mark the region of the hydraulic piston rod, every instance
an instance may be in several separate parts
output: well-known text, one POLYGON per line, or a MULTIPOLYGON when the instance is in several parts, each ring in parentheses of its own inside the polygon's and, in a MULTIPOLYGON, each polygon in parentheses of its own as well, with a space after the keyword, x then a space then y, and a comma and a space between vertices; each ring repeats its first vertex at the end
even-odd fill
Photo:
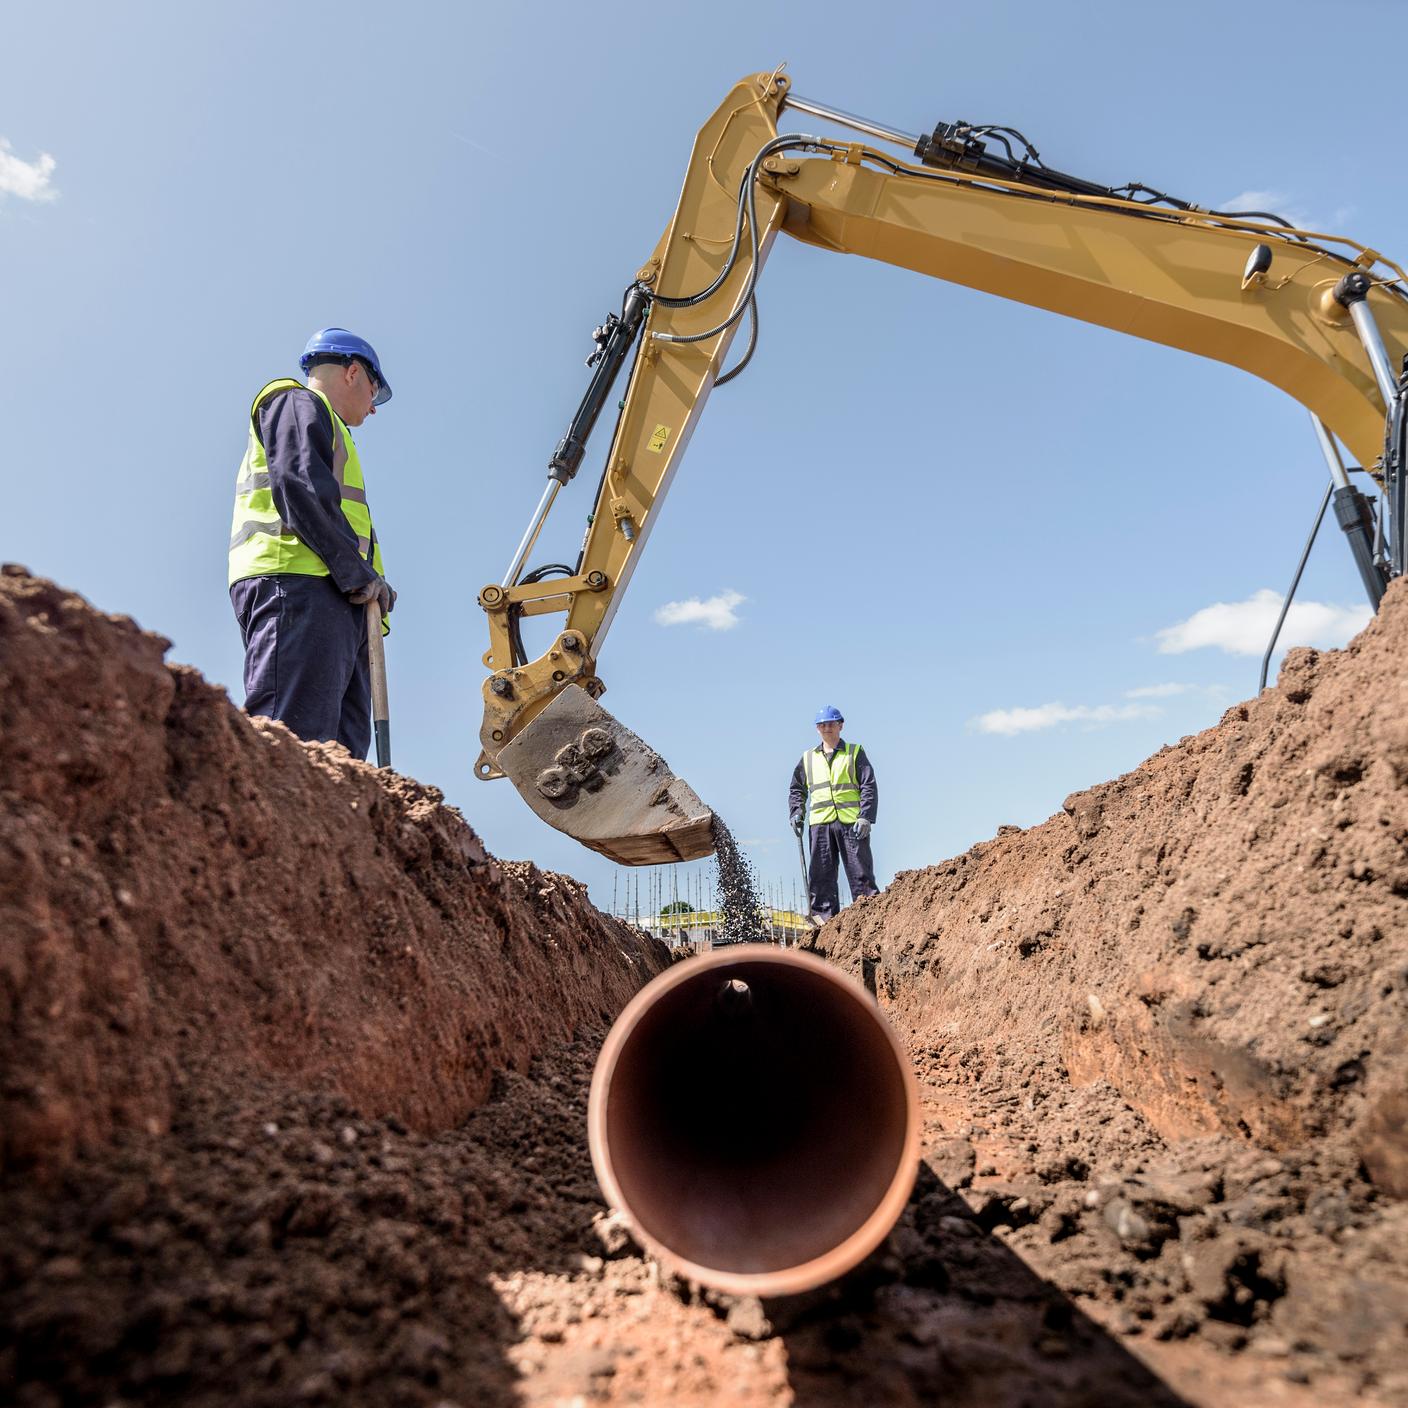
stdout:
POLYGON ((1311 419, 1333 486, 1333 499, 1337 521, 1346 535, 1354 561, 1371 604, 1377 612, 1386 583, 1374 555, 1372 518, 1365 497, 1351 485, 1336 442, 1319 417, 1312 414, 1311 419))
POLYGON ((913 151, 920 140, 918 136, 895 129, 852 114, 805 99, 794 93, 788 92, 785 97, 783 106, 831 121, 874 138, 902 145, 913 151))
MULTIPOLYGON (((1367 273, 1357 270, 1342 277, 1333 289, 1334 299, 1348 311, 1368 358, 1388 415, 1388 443, 1384 466, 1386 512, 1390 553, 1390 575, 1401 575, 1408 567, 1408 541, 1408 466, 1405 462, 1404 408, 1399 377, 1395 375, 1389 355, 1368 298, 1372 283, 1367 273)), ((1378 599, 1371 595, 1377 609, 1378 599)))
POLYGON ((1371 282, 1366 274, 1357 271, 1343 277, 1334 289, 1335 299, 1348 310, 1356 331, 1369 359, 1376 383, 1383 398, 1386 410, 1392 411, 1398 396, 1398 380, 1392 369, 1391 362, 1380 331, 1367 300, 1371 282))
POLYGON ((532 551, 557 494, 562 486, 562 481, 556 478, 550 478, 532 518, 501 584, 507 588, 516 584, 528 557, 532 551))

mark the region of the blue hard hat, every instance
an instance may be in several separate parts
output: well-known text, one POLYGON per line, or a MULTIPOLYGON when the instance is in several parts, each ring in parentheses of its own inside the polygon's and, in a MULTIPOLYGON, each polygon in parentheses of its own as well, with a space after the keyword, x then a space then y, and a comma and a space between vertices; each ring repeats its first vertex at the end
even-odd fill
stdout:
POLYGON ((844 722, 843 715, 834 705, 826 705, 816 715, 814 723, 819 724, 826 722, 844 722))
POLYGON ((300 359, 300 367, 306 374, 312 361, 319 356, 348 356, 360 358, 369 364, 380 388, 373 402, 373 406, 381 406, 391 398, 392 392, 380 365, 376 352, 369 342, 343 328, 329 327, 314 333, 308 342, 300 359))

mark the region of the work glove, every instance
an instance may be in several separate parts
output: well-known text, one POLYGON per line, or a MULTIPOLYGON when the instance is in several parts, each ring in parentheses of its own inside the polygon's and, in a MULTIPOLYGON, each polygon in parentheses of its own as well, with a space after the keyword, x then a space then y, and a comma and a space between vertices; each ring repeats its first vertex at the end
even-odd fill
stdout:
POLYGON ((803 817, 801 811, 797 811, 792 813, 789 820, 794 833, 800 837, 803 830, 803 817))
POLYGON ((347 593, 347 598, 353 605, 364 605, 377 600, 382 615, 389 615, 393 609, 397 594, 383 577, 377 575, 368 583, 347 593))
POLYGON ((862 817, 855 822, 852 829, 854 837, 858 840, 863 841, 867 839, 871 831, 873 823, 862 817))

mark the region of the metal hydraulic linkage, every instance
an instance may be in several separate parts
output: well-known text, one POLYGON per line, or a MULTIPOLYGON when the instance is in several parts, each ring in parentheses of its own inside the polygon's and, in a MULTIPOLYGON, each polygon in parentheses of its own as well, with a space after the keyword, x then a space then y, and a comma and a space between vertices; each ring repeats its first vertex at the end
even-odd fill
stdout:
POLYGON ((789 91, 782 100, 782 109, 792 109, 831 121, 873 138, 897 144, 914 151, 924 139, 917 135, 812 101, 789 91))
POLYGON ((1399 385, 1399 393, 1390 411, 1384 459, 1385 494, 1389 524, 1389 574, 1395 577, 1403 574, 1408 563, 1408 545, 1405 541, 1408 516, 1408 358, 1399 385))
POLYGON ((1316 515, 1262 658, 1258 691, 1266 688, 1271 659, 1328 506, 1333 498, 1337 520, 1344 532, 1370 602, 1377 612, 1386 584, 1386 574, 1375 547, 1382 524, 1382 514, 1377 521, 1367 498, 1351 485, 1337 443, 1318 416, 1312 413, 1310 418, 1329 472, 1329 478, 1316 515))
POLYGON ((1374 542, 1376 527, 1374 513, 1366 497, 1351 484, 1336 442, 1319 417, 1312 414, 1310 418, 1329 472, 1336 518, 1348 541, 1352 556, 1371 604, 1377 612, 1386 584, 1385 572, 1375 556, 1374 542))
MULTIPOLYGON (((1405 519, 1408 515, 1408 495, 1405 490, 1405 397, 1408 387, 1408 364, 1400 377, 1395 376, 1389 355, 1367 297, 1374 283, 1366 273, 1356 270, 1342 277, 1333 290, 1334 299, 1347 310, 1367 356, 1387 413, 1383 466, 1385 507, 1380 517, 1380 536, 1386 531, 1389 554, 1386 578, 1401 576, 1405 569, 1405 519)), ((1356 535, 1351 534, 1351 547, 1376 611, 1386 582, 1383 565, 1374 560, 1371 548, 1368 566, 1364 563, 1356 535), (1370 570, 1378 588, 1371 583, 1370 570)), ((1340 498, 1337 494, 1336 512, 1347 534, 1351 532, 1342 513, 1340 498)), ((1326 430, 1317 420, 1317 432, 1325 445, 1326 430)), ((1345 500, 1345 512, 1349 511, 1349 501, 1345 500)), ((1362 517, 1362 505, 1355 507, 1362 517)))

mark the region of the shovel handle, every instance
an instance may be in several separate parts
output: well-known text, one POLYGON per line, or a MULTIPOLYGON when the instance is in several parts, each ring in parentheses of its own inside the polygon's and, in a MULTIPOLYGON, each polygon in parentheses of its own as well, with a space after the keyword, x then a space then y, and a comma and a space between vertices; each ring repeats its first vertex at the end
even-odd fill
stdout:
POLYGON ((391 757, 388 690, 380 604, 374 599, 366 605, 368 652, 376 758, 378 767, 391 767, 391 757))
POLYGON ((809 869, 807 861, 806 848, 801 831, 796 833, 799 852, 799 858, 803 882, 803 894, 807 907, 806 922, 810 928, 815 929, 819 926, 811 914, 809 869))

